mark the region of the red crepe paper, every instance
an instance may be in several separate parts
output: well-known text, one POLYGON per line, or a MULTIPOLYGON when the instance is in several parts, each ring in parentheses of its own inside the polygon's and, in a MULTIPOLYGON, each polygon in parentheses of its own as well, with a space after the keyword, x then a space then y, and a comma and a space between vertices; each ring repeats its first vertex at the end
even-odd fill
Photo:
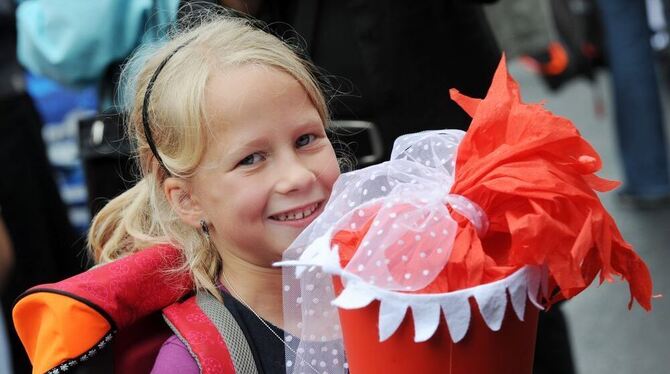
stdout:
POLYGON ((482 238, 476 236, 472 227, 462 219, 450 261, 443 274, 451 290, 498 280, 524 265, 547 265, 551 284, 561 291, 548 302, 574 297, 589 285, 600 272, 600 283, 619 275, 630 283, 631 298, 630 307, 634 298, 645 310, 651 310, 652 281, 646 265, 622 237, 614 221, 603 206, 594 190, 604 192, 617 187, 619 183, 599 178, 595 174, 602 166, 601 158, 568 119, 554 115, 539 104, 522 104, 518 84, 509 76, 503 57, 486 98, 482 100, 472 99, 451 89, 451 97, 474 119, 458 150, 455 181, 451 193, 462 195, 479 204, 488 215, 490 222, 489 232, 482 238))
MULTIPOLYGON (((553 114, 538 104, 525 104, 521 102, 518 84, 509 76, 503 56, 485 99, 469 98, 452 89, 451 96, 473 119, 469 129, 458 148, 455 180, 451 193, 464 196, 476 203, 486 212, 490 223, 489 231, 480 238, 469 221, 452 211, 459 227, 449 261, 439 276, 429 285, 416 293, 442 293, 481 285, 507 277, 525 265, 542 265, 548 268, 550 297, 546 305, 574 297, 590 285, 599 272, 601 283, 618 275, 629 282, 631 295, 630 308, 634 298, 646 311, 651 309, 652 282, 647 266, 622 237, 614 221, 604 208, 595 191, 605 192, 616 188, 620 183, 600 178, 594 174, 602 167, 601 158, 568 119, 553 114)), ((370 222, 358 230, 337 232, 332 244, 340 244, 340 254, 343 266, 351 259, 360 241, 369 228, 370 222)))

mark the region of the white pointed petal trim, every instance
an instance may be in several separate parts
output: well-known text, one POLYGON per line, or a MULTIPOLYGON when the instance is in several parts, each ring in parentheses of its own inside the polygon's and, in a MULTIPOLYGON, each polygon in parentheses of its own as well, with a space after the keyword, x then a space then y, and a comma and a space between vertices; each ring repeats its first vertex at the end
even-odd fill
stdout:
POLYGON ((387 290, 365 283, 354 275, 344 272, 338 274, 348 279, 343 292, 331 304, 347 309, 362 308, 374 300, 380 301, 380 313, 379 330, 380 342, 388 339, 397 329, 405 316, 407 308, 411 309, 414 315, 415 341, 419 342, 427 340, 434 335, 440 320, 439 307, 443 312, 453 341, 458 342, 465 336, 471 319, 471 312, 468 298, 474 297, 484 321, 491 330, 497 331, 502 327, 509 293, 516 316, 522 321, 527 297, 539 309, 544 309, 538 302, 537 295, 543 282, 541 278, 544 273, 537 267, 526 266, 506 278, 490 283, 466 289, 440 294, 407 294, 387 290))
POLYGON ((413 317, 415 329, 414 341, 418 343, 426 341, 433 336, 440 322, 440 305, 436 303, 428 303, 424 304, 413 305, 411 309, 413 317))
POLYGON ((546 283, 546 279, 545 272, 538 268, 530 268, 526 275, 527 292, 529 300, 539 309, 543 309, 537 298, 541 284, 542 283, 546 283))
POLYGON ((392 299, 381 303, 379 314, 379 333, 380 343, 386 340, 395 332, 402 322, 406 313, 408 305, 397 300, 392 299))
POLYGON ((332 304, 343 309, 357 309, 365 307, 371 303, 376 298, 372 290, 364 287, 359 287, 354 284, 348 284, 338 297, 332 301, 332 304))
POLYGON ((507 305, 506 284, 499 283, 486 287, 476 287, 473 289, 475 299, 478 305, 481 314, 488 327, 493 331, 498 331, 501 327, 507 305))
POLYGON ((521 277, 517 277, 510 282, 507 288, 507 292, 509 293, 511 303, 514 311, 520 321, 524 321, 527 295, 527 284, 525 279, 521 277))
MULTIPOLYGON (((324 257, 331 253, 330 246, 330 232, 327 235, 320 237, 310 244, 304 251, 300 259, 306 262, 310 262, 323 263, 325 259, 324 257)), ((296 277, 300 278, 303 272, 308 269, 306 266, 297 266, 295 270, 296 272, 296 277)))
POLYGON ((452 341, 456 343, 463 339, 467 332, 470 323, 471 315, 471 310, 469 302, 467 298, 454 298, 454 299, 441 305, 452 341))

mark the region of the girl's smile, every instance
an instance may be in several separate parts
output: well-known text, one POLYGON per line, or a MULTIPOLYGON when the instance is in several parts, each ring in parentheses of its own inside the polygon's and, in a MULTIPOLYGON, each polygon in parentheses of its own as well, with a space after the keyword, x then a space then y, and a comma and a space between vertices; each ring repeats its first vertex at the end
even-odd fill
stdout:
POLYGON ((271 215, 268 219, 272 220, 276 224, 286 225, 290 226, 303 228, 307 226, 321 214, 325 201, 324 199, 313 203, 271 215))

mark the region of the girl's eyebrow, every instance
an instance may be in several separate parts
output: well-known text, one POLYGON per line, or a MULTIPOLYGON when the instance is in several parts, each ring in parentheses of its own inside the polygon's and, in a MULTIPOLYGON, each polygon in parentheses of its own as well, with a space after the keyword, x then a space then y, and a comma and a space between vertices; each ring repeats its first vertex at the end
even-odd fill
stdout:
POLYGON ((225 151, 224 157, 236 157, 245 156, 260 149, 262 149, 267 146, 268 142, 265 137, 261 136, 262 137, 254 137, 247 139, 236 139, 234 143, 225 151))
POLYGON ((297 133, 309 131, 319 130, 324 129, 324 127, 319 118, 318 120, 307 120, 301 123, 291 130, 292 132, 297 133))
POLYGON ((228 151, 226 152, 226 156, 236 156, 244 154, 246 157, 246 154, 252 152, 256 151, 264 146, 267 142, 262 138, 254 138, 248 141, 235 142, 232 147, 228 148, 228 151))

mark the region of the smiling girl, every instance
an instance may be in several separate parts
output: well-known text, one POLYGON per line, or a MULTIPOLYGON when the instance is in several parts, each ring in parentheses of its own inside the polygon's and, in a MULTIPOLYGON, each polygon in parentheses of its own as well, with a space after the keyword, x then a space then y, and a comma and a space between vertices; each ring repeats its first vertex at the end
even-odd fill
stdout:
MULTIPOLYGON (((301 231, 321 213, 339 173, 338 161, 326 134, 328 114, 324 98, 307 64, 288 45, 244 19, 219 18, 182 32, 149 56, 136 78, 131 116, 129 131, 136 143, 142 178, 133 188, 111 201, 94 219, 89 236, 90 249, 98 263, 106 263, 151 246, 167 243, 180 249, 193 279, 196 291, 210 295, 229 310, 243 331, 252 353, 258 372, 277 373, 285 371, 282 323, 281 270, 272 266, 301 231)), ((190 342, 177 333, 165 342, 156 360, 153 373, 198 372, 206 364, 193 357, 190 342)), ((138 57, 126 69, 126 74, 132 76, 138 57)))

